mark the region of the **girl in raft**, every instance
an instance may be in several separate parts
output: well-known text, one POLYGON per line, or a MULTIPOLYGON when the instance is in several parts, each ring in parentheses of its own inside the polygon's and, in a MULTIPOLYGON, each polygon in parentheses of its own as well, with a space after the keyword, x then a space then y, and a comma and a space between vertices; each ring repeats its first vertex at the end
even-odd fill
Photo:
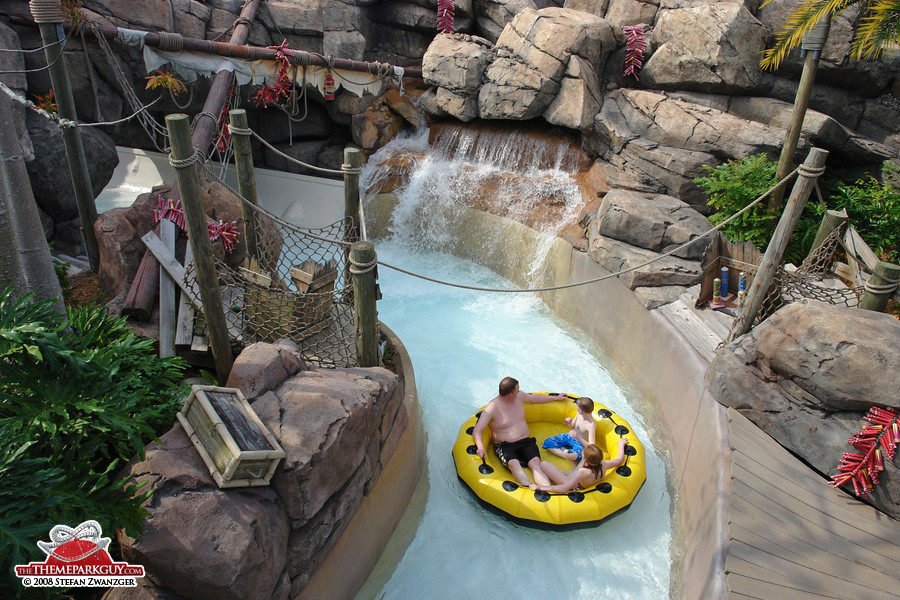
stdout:
POLYGON ((567 417, 564 422, 571 428, 571 432, 560 434, 547 439, 543 442, 543 447, 553 453, 572 462, 573 468, 582 458, 582 451, 586 445, 595 443, 596 429, 597 424, 592 415, 594 404, 591 398, 581 397, 576 400, 577 413, 574 418, 567 417))
POLYGON ((622 464, 625 458, 624 450, 629 440, 623 437, 618 441, 618 456, 611 460, 603 460, 603 451, 593 443, 584 447, 582 464, 570 471, 563 471, 553 464, 543 460, 540 467, 555 485, 547 486, 533 484, 529 486, 531 490, 553 492, 558 493, 581 489, 588 489, 600 482, 607 471, 616 468, 622 464))

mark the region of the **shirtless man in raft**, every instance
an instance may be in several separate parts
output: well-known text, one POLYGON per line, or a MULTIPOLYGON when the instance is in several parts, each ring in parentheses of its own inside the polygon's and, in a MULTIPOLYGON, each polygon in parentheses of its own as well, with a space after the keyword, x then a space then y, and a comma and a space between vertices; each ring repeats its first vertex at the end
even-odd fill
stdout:
POLYGON ((499 395, 491 400, 482 413, 472 433, 476 448, 476 453, 480 458, 485 459, 485 451, 482 440, 482 435, 485 428, 490 424, 495 452, 502 463, 509 468, 518 483, 524 486, 530 486, 533 482, 524 469, 525 464, 531 469, 536 484, 541 485, 549 485, 550 481, 541 468, 540 453, 535 438, 530 436, 525 416, 524 403, 544 403, 562 399, 566 395, 527 394, 519 390, 518 380, 507 376, 499 383, 499 395))

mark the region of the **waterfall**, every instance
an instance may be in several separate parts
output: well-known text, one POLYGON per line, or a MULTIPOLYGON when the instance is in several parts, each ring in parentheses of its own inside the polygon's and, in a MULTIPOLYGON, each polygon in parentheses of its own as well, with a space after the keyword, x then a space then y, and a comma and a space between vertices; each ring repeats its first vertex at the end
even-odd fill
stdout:
POLYGON ((564 227, 575 222, 585 202, 582 190, 573 175, 589 166, 591 162, 573 142, 558 134, 482 124, 475 126, 442 124, 397 138, 372 155, 363 172, 361 186, 369 200, 378 193, 389 192, 396 196, 397 204, 392 213, 389 231, 391 239, 418 248, 445 249, 458 234, 463 211, 468 207, 507 217, 533 227, 541 233, 542 243, 536 249, 526 278, 531 281, 536 278, 553 241, 564 227))

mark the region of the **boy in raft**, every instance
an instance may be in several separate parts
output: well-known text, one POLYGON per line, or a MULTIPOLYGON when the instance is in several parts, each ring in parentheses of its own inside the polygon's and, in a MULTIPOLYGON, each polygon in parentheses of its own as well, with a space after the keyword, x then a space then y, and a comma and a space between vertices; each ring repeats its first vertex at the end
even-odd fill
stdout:
POLYGON ((545 440, 542 446, 554 454, 571 461, 574 467, 582 458, 582 452, 585 446, 595 443, 596 429, 597 423, 592 415, 594 404, 591 398, 581 397, 576 400, 577 413, 575 417, 566 417, 565 423, 571 428, 571 432, 559 434, 545 440))
POLYGON ((476 454, 484 460, 485 454, 482 437, 485 428, 490 425, 495 452, 504 466, 508 467, 518 483, 526 487, 534 483, 524 469, 526 465, 531 469, 536 483, 549 486, 550 480, 541 469, 540 452, 534 437, 531 437, 525 417, 524 403, 542 403, 563 399, 565 395, 526 394, 520 391, 518 381, 511 377, 506 377, 499 383, 499 394, 489 402, 482 412, 472 434, 476 448, 476 454))
POLYGON ((563 471, 551 463, 542 460, 542 469, 555 485, 533 485, 529 486, 531 490, 559 493, 580 489, 585 490, 591 488, 601 481, 608 470, 616 468, 624 462, 625 458, 624 450, 629 440, 623 437, 618 442, 618 456, 611 460, 603 460, 603 451, 597 446, 591 443, 583 448, 583 462, 576 468, 570 471, 563 471))

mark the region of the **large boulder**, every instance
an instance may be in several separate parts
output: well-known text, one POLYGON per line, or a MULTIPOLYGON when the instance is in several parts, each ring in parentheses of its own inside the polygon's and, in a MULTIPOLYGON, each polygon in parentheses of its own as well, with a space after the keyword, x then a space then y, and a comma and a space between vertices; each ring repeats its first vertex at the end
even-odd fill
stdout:
POLYGON ((286 453, 282 466, 272 482, 292 521, 293 532, 288 545, 290 557, 287 566, 293 589, 301 589, 340 535, 348 521, 392 454, 407 423, 407 413, 402 408, 402 393, 397 376, 381 367, 301 371, 274 391, 267 392, 253 402, 254 411, 279 440, 286 453))
MULTIPOLYGON (((606 94, 600 111, 594 121, 595 135, 587 143, 601 154, 605 152, 618 153, 631 139, 644 138, 662 145, 692 151, 709 153, 723 160, 743 157, 762 152, 777 155, 785 138, 782 129, 732 115, 727 112, 685 100, 670 97, 663 93, 629 89, 619 89, 606 94)), ((798 155, 802 158, 808 149, 808 144, 798 146, 798 155)))
MULTIPOLYGON (((612 190, 604 198, 596 214, 597 233, 638 247, 659 252, 666 252, 700 236, 713 228, 708 220, 685 203, 671 196, 643 194, 624 190, 612 190)), ((674 256, 696 260, 704 258, 706 244, 699 241, 676 252, 674 256)))
MULTIPOLYGON (((896 391, 900 386, 900 321, 886 314, 830 305, 813 300, 804 300, 784 307, 748 333, 717 352, 707 373, 707 385, 718 401, 739 411, 787 448, 825 475, 834 475, 843 452, 858 452, 846 443, 865 423, 862 418, 872 405, 900 407, 896 391)), ((892 461, 885 460, 880 482, 868 498, 871 503, 895 518, 900 518, 900 473, 892 461)))
POLYGON ((744 94, 757 90, 763 76, 758 62, 765 46, 767 30, 740 2, 718 2, 694 7, 661 10, 650 40, 652 54, 645 64, 641 73, 641 83, 652 88, 690 90, 744 94))
POLYGON ((372 442, 379 447, 383 441, 379 436, 384 418, 391 424, 399 408, 400 397, 394 393, 398 385, 397 377, 384 368, 301 371, 286 381, 274 391, 265 393, 254 402, 253 406, 260 418, 282 443, 287 454, 281 471, 272 483, 286 505, 290 518, 302 524, 314 517, 337 491, 352 479, 368 480, 379 458, 378 453, 366 460, 372 442))
POLYGON ((287 340, 282 340, 275 344, 260 342, 247 346, 235 360, 225 386, 240 389, 245 398, 255 398, 278 387, 289 377, 306 368, 305 362, 299 352, 296 344, 287 340))
POLYGON ((708 214, 707 194, 694 183, 694 179, 705 174, 704 166, 710 166, 720 162, 713 154, 664 145, 642 138, 629 141, 617 154, 608 155, 608 163, 619 169, 634 182, 627 185, 627 189, 650 191, 679 198, 704 214, 708 214))
MULTIPOLYGON (((34 111, 28 111, 25 120, 34 149, 34 158, 26 163, 36 203, 56 222, 69 221, 79 216, 75 193, 70 173, 68 159, 62 131, 58 125, 34 111)), ((98 195, 110 180, 119 160, 113 139, 95 126, 79 129, 94 196, 98 195)))
POLYGON ((558 95, 544 113, 544 118, 550 123, 584 131, 592 128, 593 120, 599 109, 601 101, 601 95, 599 83, 595 71, 584 59, 578 56, 571 56, 569 64, 558 95))
POLYGON ((702 273, 700 263, 672 256, 660 258, 661 253, 637 247, 622 241, 600 235, 598 231, 598 223, 595 219, 589 229, 589 246, 588 255, 601 266, 613 273, 645 265, 623 274, 618 278, 632 290, 639 287, 688 286, 698 282, 702 273), (643 265, 651 260, 655 262, 643 265))
POLYGON ((271 488, 219 490, 180 424, 161 437, 160 443, 148 447, 145 460, 131 465, 128 472, 138 482, 145 482, 154 493, 146 505, 152 515, 145 519, 143 535, 137 540, 120 531, 118 538, 126 561, 143 564, 151 580, 171 590, 186 600, 201 600, 212 597, 228 600, 269 600, 287 563, 287 543, 290 526, 284 507, 271 488))
MULTIPOLYGON (((497 57, 485 72, 485 82, 481 88, 478 98, 480 117, 487 119, 529 119, 542 114, 556 97, 568 68, 570 56, 577 55, 584 59, 589 66, 596 68, 617 45, 622 32, 599 17, 586 13, 556 8, 547 8, 540 10, 526 9, 520 13, 506 26, 495 47, 497 57)), ((576 66, 574 72, 580 72, 576 66)))
POLYGON ((479 33, 493 42, 497 41, 507 24, 511 22, 514 17, 525 9, 534 9, 538 8, 533 0, 473 0, 473 6, 479 33))

